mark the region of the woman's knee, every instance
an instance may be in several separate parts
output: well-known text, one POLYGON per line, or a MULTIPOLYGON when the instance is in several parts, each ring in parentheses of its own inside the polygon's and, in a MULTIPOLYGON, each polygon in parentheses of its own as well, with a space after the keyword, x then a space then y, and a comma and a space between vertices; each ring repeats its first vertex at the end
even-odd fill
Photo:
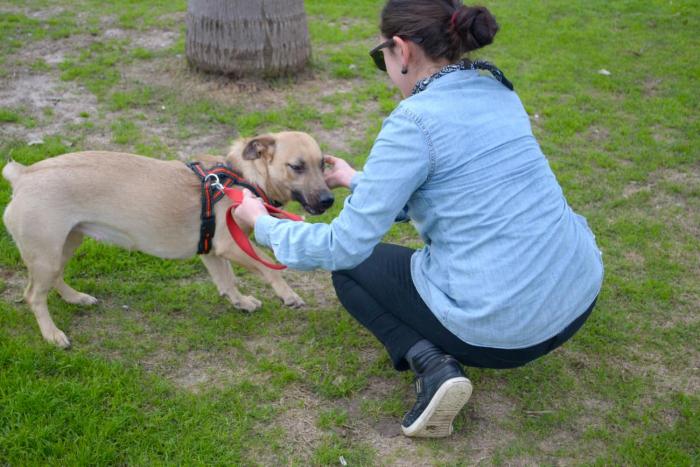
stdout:
POLYGON ((332 271, 331 275, 332 283, 336 292, 338 296, 346 289, 348 285, 352 280, 348 270, 342 270, 338 271, 332 271))

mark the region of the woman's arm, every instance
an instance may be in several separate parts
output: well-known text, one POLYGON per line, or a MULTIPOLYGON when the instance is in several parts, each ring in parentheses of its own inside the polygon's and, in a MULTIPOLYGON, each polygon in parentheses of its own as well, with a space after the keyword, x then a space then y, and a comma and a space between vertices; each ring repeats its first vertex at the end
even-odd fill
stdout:
POLYGON ((432 146, 421 126, 420 120, 412 113, 400 107, 385 122, 372 149, 359 182, 350 196, 346 198, 343 210, 330 224, 311 224, 277 219, 266 215, 257 216, 255 223, 255 235, 257 242, 272 248, 278 260, 292 268, 304 270, 318 268, 337 270, 353 268, 368 257, 392 224, 416 189, 422 185, 428 176, 433 155, 432 146))

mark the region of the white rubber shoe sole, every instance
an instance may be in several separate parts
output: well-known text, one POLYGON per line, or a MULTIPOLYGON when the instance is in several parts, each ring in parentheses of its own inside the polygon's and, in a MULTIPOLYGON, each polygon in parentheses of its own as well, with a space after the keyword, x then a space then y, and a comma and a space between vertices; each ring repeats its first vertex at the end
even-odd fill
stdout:
POLYGON ((443 383, 419 418, 408 427, 401 426, 404 435, 410 437, 425 437, 436 438, 449 436, 453 430, 452 421, 468 401, 472 393, 472 384, 466 377, 458 377, 447 380, 443 383))

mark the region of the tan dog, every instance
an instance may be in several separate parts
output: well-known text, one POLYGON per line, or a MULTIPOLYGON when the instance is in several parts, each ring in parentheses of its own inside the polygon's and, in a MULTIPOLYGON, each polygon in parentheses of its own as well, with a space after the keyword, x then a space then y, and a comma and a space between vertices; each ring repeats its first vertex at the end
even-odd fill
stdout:
MULTIPOLYGON (((91 305, 98 301, 93 297, 75 290, 62 280, 64 267, 85 236, 102 240, 164 258, 188 258, 196 254, 200 235, 201 181, 183 162, 158 160, 129 154, 110 152, 83 152, 63 155, 26 166, 11 161, 1 172, 13 187, 13 196, 4 213, 4 223, 17 245, 29 272, 29 279, 24 298, 35 314, 42 334, 46 340, 64 348, 70 345, 68 338, 53 322, 47 307, 47 295, 54 286, 62 298, 69 303, 91 305)), ((201 160, 205 166, 224 161, 240 172, 246 180, 261 187, 270 199, 283 203, 296 199, 310 213, 318 215, 333 204, 333 196, 324 181, 322 153, 316 141, 305 133, 284 132, 236 141, 226 159, 205 155, 201 160)), ((247 256, 232 240, 226 226, 225 215, 231 204, 225 197, 215 206, 216 230, 210 253, 200 256, 221 294, 226 296, 236 308, 251 311, 261 306, 260 300, 239 293, 229 259, 262 276, 287 306, 298 307, 305 304, 289 286, 278 271, 271 270, 247 256)))

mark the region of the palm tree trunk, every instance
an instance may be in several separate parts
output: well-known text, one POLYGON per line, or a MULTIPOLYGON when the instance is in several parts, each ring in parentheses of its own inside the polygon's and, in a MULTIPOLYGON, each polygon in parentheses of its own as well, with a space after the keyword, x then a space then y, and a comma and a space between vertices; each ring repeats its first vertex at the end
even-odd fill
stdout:
POLYGON ((249 75, 279 76, 302 69, 308 62, 310 55, 309 37, 303 0, 189 0, 187 16, 186 53, 189 63, 198 69, 237 77, 249 75))

